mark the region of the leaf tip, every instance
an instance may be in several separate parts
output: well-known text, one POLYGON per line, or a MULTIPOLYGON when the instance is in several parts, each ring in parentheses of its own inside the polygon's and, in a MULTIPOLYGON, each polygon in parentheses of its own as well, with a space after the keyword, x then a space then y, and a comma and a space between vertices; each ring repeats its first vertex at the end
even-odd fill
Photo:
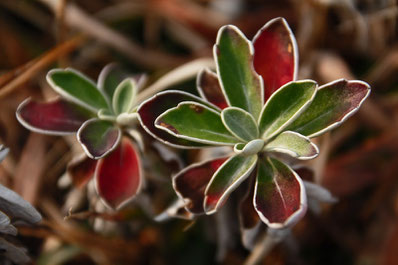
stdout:
POLYGON ((206 195, 204 199, 203 206, 204 211, 206 215, 210 215, 215 213, 218 210, 220 201, 218 197, 206 195))

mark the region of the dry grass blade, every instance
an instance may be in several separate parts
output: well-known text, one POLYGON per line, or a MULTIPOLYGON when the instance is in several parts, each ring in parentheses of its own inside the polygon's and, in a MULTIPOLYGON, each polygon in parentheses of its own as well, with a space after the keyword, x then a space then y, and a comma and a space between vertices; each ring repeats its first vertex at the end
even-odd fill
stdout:
MULTIPOLYGON (((76 6, 71 4, 67 4, 64 13, 65 24, 73 28, 75 28, 96 39, 123 53, 133 61, 145 67, 157 69, 158 68, 169 67, 178 65, 184 62, 186 59, 157 51, 145 49, 126 37, 108 27, 76 6)), ((41 0, 39 1, 47 5, 56 13, 58 1, 50 0, 41 0)))
POLYGON ((57 46, 53 49, 47 52, 43 55, 38 58, 34 59, 22 66, 7 73, 0 77, 0 85, 3 85, 0 89, 0 99, 6 96, 25 82, 32 78, 36 73, 45 68, 59 58, 73 51, 84 42, 85 38, 81 36, 77 36, 57 46))
POLYGON ((122 212, 112 213, 100 212, 92 211, 88 211, 73 213, 71 208, 68 212, 68 215, 64 217, 64 220, 69 220, 73 219, 78 220, 86 220, 92 218, 100 218, 107 221, 118 222, 126 221, 127 219, 126 215, 122 212))
POLYGON ((168 20, 166 25, 167 29, 171 36, 172 36, 178 41, 184 45, 189 48, 194 52, 201 52, 208 47, 209 47, 209 43, 203 37, 192 30, 188 27, 182 24, 172 20, 168 20))
POLYGON ((201 58, 203 59, 198 59, 191 62, 185 64, 171 71, 158 80, 153 84, 147 88, 137 95, 137 102, 140 102, 160 91, 174 85, 194 77, 196 76, 198 72, 204 68, 214 68, 214 63, 213 59, 209 58, 201 58))
POLYGON ((327 133, 321 137, 320 153, 316 160, 313 161, 312 166, 314 173, 314 181, 315 183, 320 185, 322 183, 322 179, 324 172, 326 166, 330 155, 331 147, 331 140, 330 133, 327 133))
POLYGON ((376 181, 380 181, 380 178, 388 172, 394 164, 398 156, 396 153, 397 147, 397 137, 395 132, 386 132, 376 138, 372 138, 366 141, 364 144, 353 150, 337 157, 329 162, 324 172, 324 176, 322 180, 322 185, 329 189, 335 196, 346 196, 352 194, 361 189, 368 186, 376 181))
POLYGON ((130 240, 128 241, 121 238, 107 238, 84 230, 79 228, 72 222, 65 222, 57 208, 52 202, 46 201, 42 201, 42 205, 44 210, 49 217, 49 221, 46 222, 56 236, 63 241, 72 244, 74 244, 80 247, 98 264, 115 264, 121 262, 120 264, 142 264, 137 261, 141 258, 140 252, 141 246, 135 241, 130 240))
POLYGON ((24 149, 17 167, 14 179, 14 187, 15 191, 21 195, 24 199, 34 204, 39 193, 38 190, 41 184, 41 179, 43 172, 46 167, 45 162, 46 145, 45 140, 45 136, 38 134, 32 133, 29 137, 24 149))
POLYGON ((35 5, 33 1, 0 1, 0 5, 1 7, 10 11, 25 19, 37 27, 45 31, 49 31, 52 29, 47 26, 51 23, 51 19, 49 15, 45 12, 35 5))
POLYGON ((367 76, 367 81, 371 83, 384 85, 385 81, 390 81, 392 78, 396 76, 396 74, 398 67, 398 49, 397 47, 393 47, 390 51, 387 52, 385 56, 382 57, 376 65, 367 76))
MULTIPOLYGON (((317 73, 323 82, 330 82, 334 80, 342 78, 351 79, 356 79, 349 68, 346 62, 339 56, 335 54, 327 53, 320 53, 317 59, 318 62, 317 67, 317 73)), ((380 129, 388 128, 392 121, 385 115, 383 110, 375 101, 372 97, 369 97, 363 105, 358 113, 363 120, 365 122, 370 126, 375 128, 380 129)))
POLYGON ((215 30, 223 25, 228 23, 228 19, 221 13, 217 13, 209 9, 204 8, 193 1, 179 0, 151 0, 151 9, 161 15, 172 18, 174 20, 176 20, 184 24, 189 24, 193 26, 198 26, 205 27, 209 29, 215 30))

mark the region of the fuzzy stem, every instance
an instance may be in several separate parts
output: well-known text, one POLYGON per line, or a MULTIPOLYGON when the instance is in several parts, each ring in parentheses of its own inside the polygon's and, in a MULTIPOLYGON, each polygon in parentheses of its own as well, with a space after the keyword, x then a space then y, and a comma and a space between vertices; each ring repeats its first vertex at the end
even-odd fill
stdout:
POLYGON ((289 228, 285 229, 273 229, 269 228, 267 232, 256 244, 253 250, 250 255, 246 260, 244 264, 245 265, 255 265, 259 263, 274 247, 276 245, 286 238, 289 234, 290 233, 290 229, 289 228))

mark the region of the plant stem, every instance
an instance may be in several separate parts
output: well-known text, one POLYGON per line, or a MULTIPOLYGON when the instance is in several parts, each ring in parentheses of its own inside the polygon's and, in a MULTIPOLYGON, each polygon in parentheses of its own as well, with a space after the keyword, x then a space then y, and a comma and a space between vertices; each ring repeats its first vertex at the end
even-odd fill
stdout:
POLYGON ((282 229, 276 229, 268 228, 267 232, 256 244, 252 252, 246 260, 244 264, 245 265, 254 265, 258 264, 261 260, 263 258, 272 250, 274 246, 281 242, 283 240, 288 236, 290 232, 290 228, 282 229))

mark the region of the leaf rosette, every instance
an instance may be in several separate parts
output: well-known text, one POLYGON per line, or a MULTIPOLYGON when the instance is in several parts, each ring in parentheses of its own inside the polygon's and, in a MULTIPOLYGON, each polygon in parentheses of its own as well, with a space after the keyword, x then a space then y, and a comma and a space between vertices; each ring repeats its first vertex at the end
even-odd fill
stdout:
POLYGON ((271 228, 283 228, 294 224, 305 214, 307 206, 307 196, 303 182, 297 173, 279 157, 288 156, 300 160, 314 159, 319 153, 317 146, 309 139, 320 135, 338 126, 357 111, 370 92, 370 86, 362 81, 342 79, 320 86, 314 80, 297 80, 298 54, 296 41, 286 21, 282 18, 277 18, 270 21, 257 33, 252 41, 248 40, 237 27, 230 25, 222 27, 219 31, 214 49, 216 73, 206 68, 197 75, 197 87, 200 97, 185 92, 173 90, 161 92, 141 104, 138 109, 139 120, 144 129, 155 138, 171 146, 179 148, 199 148, 217 146, 231 146, 235 152, 232 156, 218 158, 194 164, 184 169, 173 177, 174 188, 179 196, 185 203, 185 208, 193 214, 211 214, 217 211, 225 202, 231 193, 246 179, 253 179, 250 191, 241 205, 241 212, 252 216, 255 212, 259 218, 271 228))
MULTIPOLYGON (((52 135, 66 135, 76 133, 79 142, 87 155, 76 159, 68 166, 68 170, 76 185, 84 185, 94 174, 97 192, 105 204, 113 208, 120 208, 132 199, 140 190, 142 179, 141 161, 137 147, 131 137, 137 135, 134 131, 138 123, 135 98, 138 90, 142 85, 145 78, 141 75, 130 77, 115 64, 110 64, 103 69, 96 83, 81 73, 73 69, 53 69, 47 75, 47 80, 50 85, 60 96, 48 102, 38 102, 29 98, 20 104, 16 112, 17 120, 27 128, 35 132, 52 135)), ((138 142, 141 139, 135 137, 138 142)))

